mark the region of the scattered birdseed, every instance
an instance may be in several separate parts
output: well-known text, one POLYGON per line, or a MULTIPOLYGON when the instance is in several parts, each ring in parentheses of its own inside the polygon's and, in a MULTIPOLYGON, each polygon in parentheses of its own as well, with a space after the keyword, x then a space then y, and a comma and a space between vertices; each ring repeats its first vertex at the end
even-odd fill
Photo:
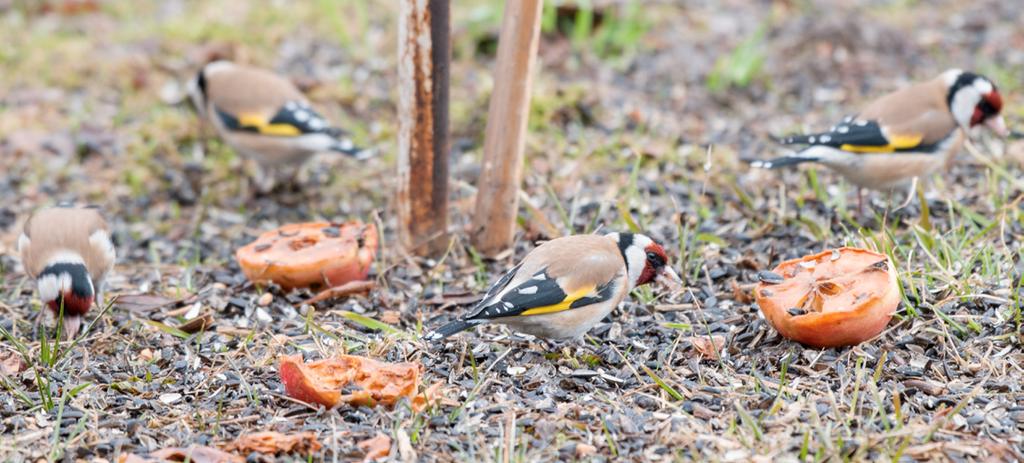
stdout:
POLYGON ((759 281, 764 283, 771 284, 779 284, 784 282, 784 277, 775 272, 767 271, 761 271, 757 273, 757 277, 759 281))

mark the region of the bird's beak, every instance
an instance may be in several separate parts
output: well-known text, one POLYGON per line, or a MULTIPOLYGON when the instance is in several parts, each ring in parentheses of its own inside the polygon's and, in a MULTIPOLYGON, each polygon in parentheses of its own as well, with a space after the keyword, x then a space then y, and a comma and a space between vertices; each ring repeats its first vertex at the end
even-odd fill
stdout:
POLYGON ((66 340, 73 340, 80 330, 82 320, 81 316, 74 315, 64 316, 63 325, 64 334, 66 340))
POLYGON ((1008 137, 1010 133, 1007 127, 1004 119, 1002 115, 997 115, 994 117, 992 117, 986 120, 984 124, 991 130, 1000 137, 1004 138, 1008 137))
POLYGON ((670 266, 665 265, 658 273, 655 279, 656 282, 667 287, 672 290, 681 290, 683 285, 682 280, 670 266))

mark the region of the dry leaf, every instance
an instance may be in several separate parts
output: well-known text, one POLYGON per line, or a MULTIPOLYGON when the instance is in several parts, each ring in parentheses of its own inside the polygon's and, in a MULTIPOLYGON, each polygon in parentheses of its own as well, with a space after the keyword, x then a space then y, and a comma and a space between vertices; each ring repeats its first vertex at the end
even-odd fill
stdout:
POLYGON ((754 301, 752 293, 752 287, 746 288, 739 285, 735 279, 730 281, 733 292, 734 300, 741 304, 749 304, 754 301))
MULTIPOLYGON (((401 397, 411 398, 413 408, 419 409, 429 403, 429 395, 417 400, 417 390, 422 367, 415 363, 386 363, 359 356, 345 355, 304 364, 301 355, 281 357, 279 371, 288 396, 303 401, 333 407, 344 402, 356 406, 394 405, 401 397), (343 389, 349 393, 342 394, 343 389)), ((425 394, 437 391, 432 387, 425 394)))
POLYGON ((150 453, 147 457, 143 457, 133 454, 122 454, 117 461, 120 463, 145 463, 168 462, 183 462, 187 460, 192 463, 245 463, 245 458, 222 451, 214 448, 202 446, 192 446, 187 448, 166 448, 150 453))
POLYGON ((16 352, 7 351, 0 355, 0 374, 7 376, 13 376, 25 370, 27 366, 22 356, 16 352))
POLYGON ((192 334, 209 329, 214 323, 214 319, 211 313, 208 312, 198 317, 192 319, 178 326, 177 328, 185 333, 192 334))
POLYGON ((344 297, 350 295, 369 291, 375 287, 374 281, 364 280, 366 281, 351 281, 338 286, 326 289, 322 291, 313 297, 295 305, 299 306, 306 304, 311 305, 326 300, 344 297))
POLYGON ((694 348, 701 356, 717 360, 719 358, 721 349, 724 347, 725 343, 724 337, 719 335, 714 335, 710 337, 704 336, 697 336, 690 338, 690 340, 694 348))
POLYGON ((395 310, 386 310, 381 313, 380 320, 381 322, 393 325, 400 323, 400 312, 395 310))
POLYGON ((383 434, 379 434, 375 437, 358 442, 357 447, 365 451, 366 453, 363 461, 366 462, 388 457, 390 455, 391 445, 391 438, 388 436, 383 434))
POLYGON ((224 450, 240 454, 248 454, 254 452, 273 455, 297 453, 303 455, 308 455, 318 452, 322 447, 314 432, 304 432, 292 434, 286 434, 270 431, 247 434, 239 437, 234 441, 224 446, 224 450))

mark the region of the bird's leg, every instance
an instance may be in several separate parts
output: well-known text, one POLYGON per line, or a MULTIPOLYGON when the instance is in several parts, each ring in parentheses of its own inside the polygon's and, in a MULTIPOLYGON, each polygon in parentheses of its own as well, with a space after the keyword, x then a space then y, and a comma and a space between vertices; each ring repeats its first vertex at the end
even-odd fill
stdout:
POLYGON ((257 162, 254 161, 251 179, 251 183, 257 192, 258 194, 265 195, 272 192, 276 183, 276 179, 273 172, 266 169, 257 162))
POLYGON ((910 188, 907 193, 907 196, 904 202, 894 209, 893 212, 895 212, 908 206, 912 201, 914 197, 914 194, 917 188, 918 181, 918 177, 914 176, 912 180, 910 188))
POLYGON ((41 327, 45 317, 46 307, 44 306, 39 309, 35 314, 33 318, 33 335, 37 340, 40 335, 40 327, 41 327))
POLYGON ((864 213, 863 200, 863 190, 862 188, 858 186, 857 188, 858 208, 858 215, 862 217, 863 217, 864 213))

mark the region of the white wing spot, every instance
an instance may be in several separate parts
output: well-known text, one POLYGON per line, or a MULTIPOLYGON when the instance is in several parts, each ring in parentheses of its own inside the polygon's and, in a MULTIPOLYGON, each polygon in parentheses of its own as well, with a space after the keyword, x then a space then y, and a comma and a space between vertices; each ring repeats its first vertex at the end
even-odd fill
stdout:
POLYGON ((294 111, 298 108, 295 102, 291 101, 290 101, 285 104, 285 109, 289 111, 294 111))
POLYGON ((841 134, 845 134, 849 132, 849 127, 844 125, 845 126, 840 126, 837 131, 837 132, 841 134))
POLYGON ((511 303, 506 301, 503 301, 503 304, 506 309, 510 309, 514 307, 515 306, 511 303))
POLYGON ((861 126, 866 126, 868 123, 869 122, 864 120, 860 120, 856 122, 856 125, 861 126))
POLYGON ((542 281, 546 280, 547 276, 543 273, 539 273, 539 274, 533 276, 532 278, 533 280, 542 281))
POLYGON ((810 136, 808 139, 809 143, 813 144, 816 143, 816 138, 814 136, 810 136))
POLYGON ((307 111, 301 110, 294 112, 294 116, 297 121, 301 122, 305 122, 309 120, 310 119, 310 115, 307 111))
POLYGON ((521 288, 517 291, 521 294, 527 295, 536 294, 538 290, 538 286, 531 286, 527 287, 521 288))
POLYGON ((820 138, 820 142, 823 143, 828 143, 831 141, 831 137, 828 135, 822 135, 820 138))

